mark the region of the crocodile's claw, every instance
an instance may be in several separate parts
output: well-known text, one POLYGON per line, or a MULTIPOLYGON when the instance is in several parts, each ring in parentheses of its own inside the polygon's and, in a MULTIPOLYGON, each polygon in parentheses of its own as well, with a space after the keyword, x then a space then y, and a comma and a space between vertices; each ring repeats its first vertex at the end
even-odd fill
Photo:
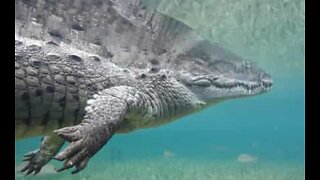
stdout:
POLYGON ((66 149, 65 149, 53 158, 61 161, 65 161, 64 166, 56 171, 59 172, 70 168, 75 167, 75 169, 72 174, 79 172, 85 168, 89 160, 107 141, 107 137, 106 130, 101 130, 87 126, 83 124, 78 124, 80 125, 59 129, 54 131, 57 135, 70 142, 66 149))
POLYGON ((23 161, 28 161, 28 163, 24 168, 19 171, 22 172, 26 172, 26 176, 30 175, 32 172, 35 175, 39 173, 41 169, 47 162, 46 158, 42 158, 44 157, 42 156, 39 149, 32 151, 24 155, 24 157, 23 161))

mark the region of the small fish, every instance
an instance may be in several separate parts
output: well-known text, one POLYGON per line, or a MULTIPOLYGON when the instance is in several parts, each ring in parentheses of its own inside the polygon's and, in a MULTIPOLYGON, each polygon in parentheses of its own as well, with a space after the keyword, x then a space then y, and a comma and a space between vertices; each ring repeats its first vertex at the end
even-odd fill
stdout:
POLYGON ((237 161, 243 163, 248 163, 255 162, 257 161, 257 157, 256 157, 252 155, 243 153, 244 154, 240 154, 237 158, 237 161))
POLYGON ((260 144, 257 142, 253 142, 251 145, 252 148, 258 148, 260 144))
POLYGON ((167 158, 174 157, 175 156, 173 152, 169 150, 165 150, 163 153, 163 157, 167 158))
POLYGON ((227 147, 223 145, 216 145, 212 146, 212 149, 215 151, 220 152, 224 152, 228 151, 228 147, 227 147))

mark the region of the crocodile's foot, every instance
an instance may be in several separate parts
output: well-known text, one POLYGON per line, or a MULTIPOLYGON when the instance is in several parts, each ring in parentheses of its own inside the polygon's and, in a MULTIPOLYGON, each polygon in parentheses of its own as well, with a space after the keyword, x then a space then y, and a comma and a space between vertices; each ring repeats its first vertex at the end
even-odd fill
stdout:
POLYGON ((59 172, 70 168, 75 167, 75 170, 71 172, 73 174, 77 173, 85 168, 90 158, 105 144, 107 140, 106 136, 106 132, 98 128, 92 128, 83 124, 78 124, 80 125, 60 129, 53 131, 58 135, 64 139, 70 142, 67 148, 55 156, 54 159, 61 161, 65 161, 64 166, 56 171, 59 172))
POLYGON ((42 156, 41 153, 39 149, 32 151, 24 155, 24 157, 23 161, 28 161, 28 163, 24 168, 19 171, 22 172, 26 172, 26 176, 30 175, 32 172, 35 175, 39 173, 42 167, 48 162, 47 159, 42 156))
POLYGON ((108 141, 113 135, 115 130, 119 125, 127 111, 128 107, 128 103, 121 98, 117 97, 122 97, 126 99, 134 99, 131 94, 136 91, 128 87, 120 87, 118 88, 114 88, 108 89, 100 93, 95 98, 88 102, 88 106, 86 108, 86 114, 81 124, 74 126, 62 128, 54 131, 58 136, 69 142, 68 146, 61 152, 55 156, 55 159, 65 162, 64 165, 58 172, 74 167, 75 169, 72 174, 76 173, 84 169, 90 158, 98 152, 108 141))
POLYGON ((42 138, 40 148, 36 150, 30 152, 24 155, 24 157, 23 161, 28 161, 27 165, 22 169, 19 171, 24 172, 26 172, 26 176, 32 173, 35 175, 39 173, 42 167, 46 165, 59 150, 65 141, 59 137, 55 135, 49 135, 42 138))

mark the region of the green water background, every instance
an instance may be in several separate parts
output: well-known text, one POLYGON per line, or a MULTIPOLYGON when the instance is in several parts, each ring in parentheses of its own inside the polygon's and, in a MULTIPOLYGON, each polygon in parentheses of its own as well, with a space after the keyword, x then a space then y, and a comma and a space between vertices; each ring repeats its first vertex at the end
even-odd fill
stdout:
MULTIPOLYGON (((114 136, 111 140, 90 162, 88 169, 76 176, 70 177, 69 172, 47 177, 61 179, 106 179, 185 179, 189 177, 195 179, 233 179, 267 179, 304 179, 305 142, 304 138, 305 92, 304 70, 305 66, 305 59, 304 28, 305 18, 304 1, 297 0, 174 0, 145 0, 145 3, 161 12, 177 18, 192 27, 204 37, 223 46, 242 57, 250 59, 269 72, 273 76, 274 84, 271 92, 258 96, 227 101, 207 109, 199 113, 185 117, 180 120, 158 128, 137 131, 130 134, 114 136), (237 157, 244 153, 257 157, 255 165, 243 165, 236 161, 237 157)), ((32 138, 16 142, 16 164, 20 163, 23 154, 38 147, 41 138, 32 138)), ((62 165, 56 162, 52 162, 55 166, 62 165)))

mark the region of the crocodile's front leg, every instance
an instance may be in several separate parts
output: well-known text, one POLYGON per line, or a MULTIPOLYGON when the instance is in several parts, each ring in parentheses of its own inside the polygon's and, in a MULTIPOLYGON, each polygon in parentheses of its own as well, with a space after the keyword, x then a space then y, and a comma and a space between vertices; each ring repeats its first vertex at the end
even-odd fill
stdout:
POLYGON ((32 173, 36 174, 40 172, 41 168, 47 164, 57 153, 64 143, 64 139, 61 138, 55 134, 53 134, 44 137, 41 142, 40 148, 36 150, 30 152, 24 155, 24 157, 23 161, 28 161, 28 163, 22 170, 21 168, 21 172, 26 172, 26 176, 32 173))
POLYGON ((71 143, 67 147, 54 158, 61 161, 65 161, 64 166, 57 171, 61 171, 73 167, 77 168, 71 173, 76 173, 84 168, 89 160, 99 149, 103 147, 112 136, 114 134, 115 130, 120 124, 127 112, 134 106, 137 101, 137 91, 133 88, 125 86, 120 86, 105 90, 94 96, 94 99, 89 100, 86 109, 86 114, 81 124, 56 130, 55 133, 71 143))

